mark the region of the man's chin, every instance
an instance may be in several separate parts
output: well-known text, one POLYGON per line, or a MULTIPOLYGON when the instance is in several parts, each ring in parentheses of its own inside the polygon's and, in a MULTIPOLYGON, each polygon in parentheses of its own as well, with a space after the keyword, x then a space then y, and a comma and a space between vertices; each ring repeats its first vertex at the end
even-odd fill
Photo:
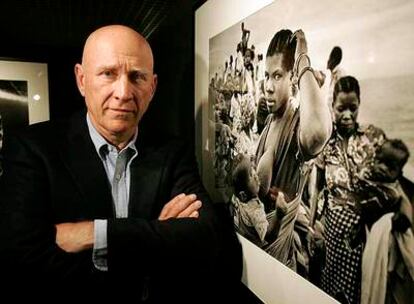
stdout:
POLYGON ((125 111, 115 110, 109 109, 111 110, 107 113, 110 115, 111 119, 115 119, 128 120, 135 117, 136 115, 136 113, 132 111, 125 111))
POLYGON ((348 130, 353 130, 355 128, 355 124, 341 124, 340 127, 341 129, 348 130))
POLYGON ((128 132, 135 129, 136 128, 138 123, 134 120, 133 121, 129 120, 125 120, 119 119, 120 120, 115 120, 111 121, 110 126, 111 131, 114 133, 122 134, 123 133, 128 132))
POLYGON ((267 104, 267 108, 269 112, 269 113, 273 113, 277 111, 278 110, 278 106, 277 108, 276 104, 272 103, 273 104, 267 104))
POLYGON ((340 133, 344 134, 348 134, 353 133, 355 129, 355 125, 353 124, 351 125, 340 125, 338 128, 340 132, 340 133))

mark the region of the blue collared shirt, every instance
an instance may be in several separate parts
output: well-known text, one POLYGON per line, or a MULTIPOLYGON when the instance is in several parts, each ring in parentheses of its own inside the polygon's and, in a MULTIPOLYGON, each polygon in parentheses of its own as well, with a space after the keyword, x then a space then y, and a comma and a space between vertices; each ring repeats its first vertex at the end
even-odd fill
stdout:
MULTIPOLYGON (((97 152, 104 166, 111 189, 116 218, 126 218, 128 215, 128 210, 130 187, 130 165, 134 159, 138 154, 135 144, 137 138, 138 128, 134 136, 127 146, 120 151, 114 146, 106 141, 97 131, 90 120, 88 113, 86 118, 90 136, 97 152)), ((96 219, 94 222, 94 237, 93 260, 95 267, 100 270, 104 271, 108 271, 107 260, 107 219, 96 219)))

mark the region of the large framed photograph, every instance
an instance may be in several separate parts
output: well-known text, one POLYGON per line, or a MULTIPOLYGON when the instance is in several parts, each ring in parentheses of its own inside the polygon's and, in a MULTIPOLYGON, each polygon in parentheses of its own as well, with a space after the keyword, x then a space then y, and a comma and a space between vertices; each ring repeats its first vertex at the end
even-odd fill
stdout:
POLYGON ((312 2, 280 0, 234 24, 209 40, 208 77, 208 119, 202 123, 207 130, 203 146, 203 176, 216 200, 226 201, 232 207, 236 229, 253 244, 339 301, 345 303, 384 303, 396 297, 408 302, 413 300, 414 276, 412 269, 414 257, 413 221, 414 159, 410 154, 414 147, 414 114, 411 110, 414 93, 414 81, 412 49, 414 45, 413 21, 414 3, 406 0, 377 2, 368 1, 312 2), (321 107, 321 99, 329 112, 328 118, 333 127, 329 137, 322 141, 322 149, 308 150, 304 138, 314 135, 311 131, 321 128, 317 111, 312 113, 315 122, 308 124, 305 111, 321 107), (381 278, 377 271, 378 267, 385 267, 381 278))
POLYGON ((9 132, 13 132, 21 128, 34 123, 49 120, 49 100, 47 64, 43 63, 31 62, 8 59, 0 60, 0 151, 1 151, 3 139, 9 132))

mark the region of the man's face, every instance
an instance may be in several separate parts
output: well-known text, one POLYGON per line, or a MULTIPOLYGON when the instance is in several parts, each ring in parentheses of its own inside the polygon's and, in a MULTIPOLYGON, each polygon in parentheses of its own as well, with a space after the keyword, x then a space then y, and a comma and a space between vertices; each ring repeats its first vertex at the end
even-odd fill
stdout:
POLYGON ((270 113, 275 113, 284 108, 291 95, 291 71, 286 71, 282 64, 283 54, 276 54, 266 58, 265 65, 265 82, 264 86, 265 92, 265 96, 267 103, 268 108, 270 113))
POLYGON ((252 62, 252 55, 250 51, 251 50, 247 50, 245 53, 243 60, 244 61, 244 65, 245 67, 250 63, 252 62))
POLYGON ((333 111, 335 123, 337 127, 340 132, 348 133, 353 131, 355 129, 357 117, 358 117, 359 101, 357 96, 355 92, 343 93, 345 92, 339 92, 336 97, 336 99, 333 104, 333 111))
POLYGON ((152 58, 149 48, 130 38, 122 40, 115 37, 111 37, 94 43, 88 51, 87 57, 82 66, 77 65, 76 70, 79 88, 85 99, 89 114, 94 125, 103 136, 114 136, 134 133, 136 126, 146 111, 155 91, 157 78, 152 71, 152 58))

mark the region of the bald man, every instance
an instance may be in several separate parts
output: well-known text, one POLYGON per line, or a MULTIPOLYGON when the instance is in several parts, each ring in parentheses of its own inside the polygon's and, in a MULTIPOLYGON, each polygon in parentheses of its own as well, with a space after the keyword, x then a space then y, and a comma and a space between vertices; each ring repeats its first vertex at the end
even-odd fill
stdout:
POLYGON ((210 200, 200 181, 193 151, 184 143, 176 139, 162 142, 143 140, 138 125, 153 97, 157 84, 157 76, 153 70, 153 56, 149 44, 140 34, 125 26, 113 25, 98 29, 89 36, 84 47, 82 63, 75 66, 77 86, 86 103, 87 112, 78 113, 65 122, 49 122, 33 125, 24 132, 6 141, 4 152, 4 174, 0 183, 0 264, 0 271, 16 279, 18 286, 46 284, 63 291, 72 291, 81 287, 91 295, 115 295, 133 298, 135 302, 162 303, 166 301, 197 302, 208 299, 213 300, 225 280, 228 287, 241 279, 241 251, 229 220, 210 200))

